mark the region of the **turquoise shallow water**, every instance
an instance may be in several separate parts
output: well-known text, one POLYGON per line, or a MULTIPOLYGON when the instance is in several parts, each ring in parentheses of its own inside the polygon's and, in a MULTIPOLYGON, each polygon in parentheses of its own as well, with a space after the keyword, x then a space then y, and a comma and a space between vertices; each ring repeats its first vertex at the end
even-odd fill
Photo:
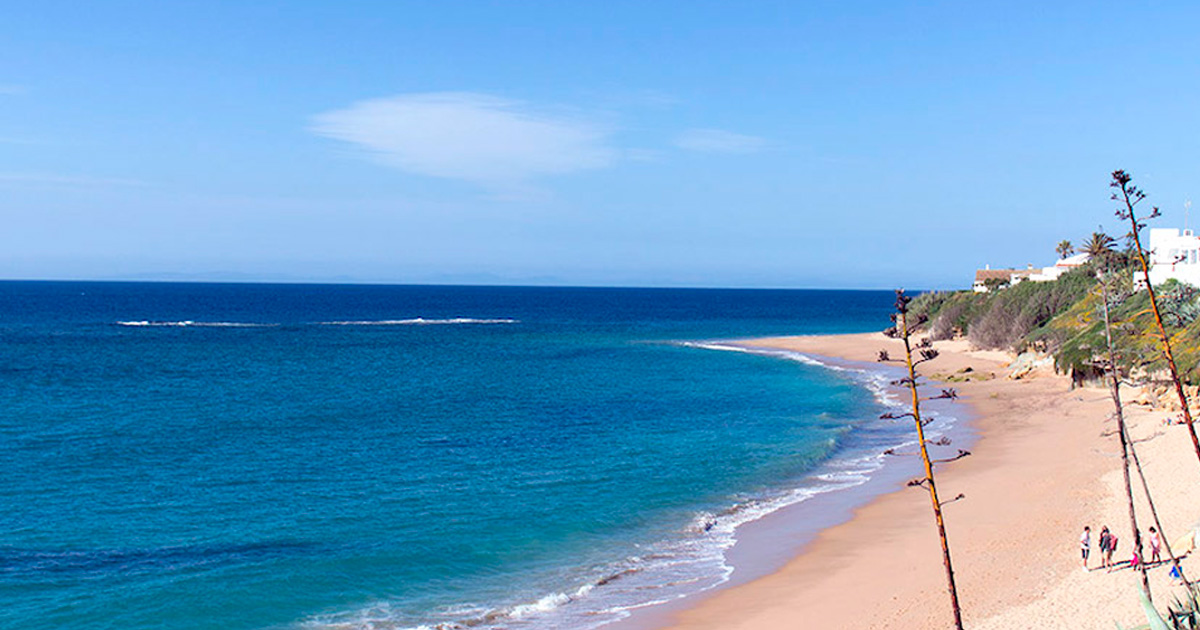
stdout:
POLYGON ((631 607, 711 587, 729 574, 722 555, 737 524, 816 492, 837 490, 872 470, 871 455, 903 438, 903 428, 880 423, 879 375, 833 370, 795 358, 731 352, 711 340, 778 334, 856 332, 886 327, 892 295, 885 292, 687 290, 0 282, 0 401, 0 502, 0 628, 225 628, 590 627, 619 617, 631 607))

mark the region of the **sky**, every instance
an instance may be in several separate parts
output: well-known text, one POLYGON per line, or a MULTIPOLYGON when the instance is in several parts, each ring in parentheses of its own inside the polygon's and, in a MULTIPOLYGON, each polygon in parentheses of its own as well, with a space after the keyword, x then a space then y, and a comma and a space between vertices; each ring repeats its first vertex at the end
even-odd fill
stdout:
POLYGON ((1157 228, 1199 224, 1183 208, 1200 194, 1200 3, 631 1, 79 2, 0 2, 0 278, 808 288, 959 288, 969 286, 975 268, 1053 264, 1059 240, 1083 241, 1098 228, 1124 235, 1109 199, 1110 172, 1125 168, 1162 211, 1157 228))

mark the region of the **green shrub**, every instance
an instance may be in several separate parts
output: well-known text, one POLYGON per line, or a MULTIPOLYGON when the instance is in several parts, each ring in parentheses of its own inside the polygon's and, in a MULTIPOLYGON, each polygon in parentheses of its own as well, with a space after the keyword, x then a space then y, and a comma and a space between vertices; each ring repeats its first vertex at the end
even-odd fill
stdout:
MULTIPOLYGON (((1053 282, 1022 282, 1017 285, 985 293, 968 291, 924 293, 912 301, 911 312, 928 319, 923 332, 936 341, 964 335, 978 348, 1020 351, 1034 348, 1054 355, 1057 370, 1083 376, 1094 373, 1096 361, 1106 354, 1095 263, 1068 272, 1053 282)), ((1146 291, 1133 291, 1133 270, 1127 257, 1116 256, 1108 263, 1116 268, 1108 274, 1111 316, 1114 323, 1114 342, 1120 368, 1126 373, 1152 373, 1166 369, 1146 291)), ((1157 290, 1181 375, 1190 384, 1200 383, 1200 289, 1171 280, 1157 290)))

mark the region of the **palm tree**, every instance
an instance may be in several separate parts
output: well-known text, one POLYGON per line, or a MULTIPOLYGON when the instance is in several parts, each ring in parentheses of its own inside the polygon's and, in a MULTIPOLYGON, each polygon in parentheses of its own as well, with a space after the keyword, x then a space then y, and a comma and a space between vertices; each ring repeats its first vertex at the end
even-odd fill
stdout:
POLYGON ((1099 260, 1111 254, 1115 251, 1116 240, 1102 232, 1094 232, 1088 241, 1083 245, 1082 252, 1087 254, 1093 259, 1099 260))
POLYGON ((1061 258, 1065 258, 1074 252, 1074 248, 1069 240, 1063 240, 1057 245, 1056 250, 1060 257, 1061 258))
POLYGON ((1101 231, 1091 233, 1091 237, 1084 243, 1079 252, 1088 254, 1090 260, 1100 265, 1097 269, 1112 267, 1123 267, 1123 254, 1117 251, 1115 239, 1101 231))

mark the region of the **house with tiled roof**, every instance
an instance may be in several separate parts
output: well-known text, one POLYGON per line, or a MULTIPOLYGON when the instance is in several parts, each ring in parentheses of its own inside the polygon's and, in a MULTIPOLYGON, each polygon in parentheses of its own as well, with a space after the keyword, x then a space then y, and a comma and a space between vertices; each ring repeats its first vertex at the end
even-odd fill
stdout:
POLYGON ((1071 270, 1080 267, 1089 260, 1089 254, 1082 253, 1060 259, 1052 266, 1035 269, 1031 264, 1024 269, 1007 268, 1003 269, 992 269, 988 267, 976 271, 973 286, 973 291, 982 293, 990 291, 992 287, 1010 286, 1027 280, 1035 282, 1045 282, 1057 280, 1060 276, 1071 270))
POLYGON ((989 267, 975 271, 975 279, 972 287, 973 291, 981 293, 990 291, 994 287, 1010 285, 1026 279, 1035 272, 1031 269, 1017 269, 1013 268, 999 269, 993 269, 989 267))

